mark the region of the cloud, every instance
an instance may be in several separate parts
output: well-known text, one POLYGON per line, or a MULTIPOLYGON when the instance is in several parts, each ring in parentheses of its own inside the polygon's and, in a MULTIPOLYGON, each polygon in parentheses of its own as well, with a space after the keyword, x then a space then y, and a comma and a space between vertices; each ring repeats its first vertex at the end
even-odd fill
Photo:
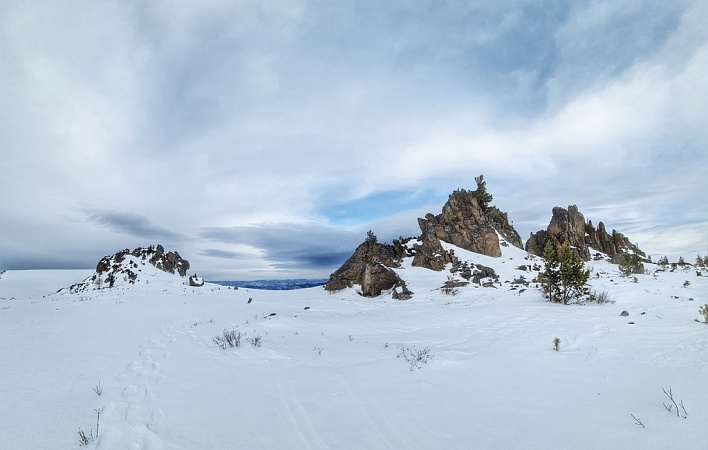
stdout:
POLYGON ((483 173, 497 205, 508 213, 522 235, 546 226, 553 206, 576 204, 592 218, 636 230, 708 222, 700 188, 705 178, 708 104, 708 32, 705 27, 708 5, 702 1, 654 2, 531 2, 457 3, 288 0, 275 4, 249 0, 238 2, 209 1, 175 5, 160 1, 129 5, 114 1, 42 5, 10 0, 0 5, 0 157, 3 162, 0 203, 0 265, 25 253, 61 255, 79 248, 100 256, 144 241, 170 241, 202 270, 222 274, 326 271, 353 250, 370 227, 383 239, 417 233, 415 218, 425 212, 437 213, 452 189, 474 187, 473 177, 483 173))
POLYGON ((183 236, 168 230, 159 226, 153 225, 151 221, 146 217, 136 214, 111 211, 98 212, 90 213, 89 220, 106 227, 114 231, 145 239, 154 240, 158 242, 178 242, 184 240, 183 236))
POLYGON ((253 257, 253 255, 244 252, 240 252, 228 251, 217 249, 205 249, 201 250, 200 254, 204 256, 211 257, 227 259, 232 260, 236 260, 253 257))
POLYGON ((229 245, 246 245, 254 247, 263 253, 263 258, 276 269, 289 269, 298 268, 304 270, 319 269, 332 270, 343 263, 353 252, 354 248, 363 241, 363 234, 334 228, 315 222, 300 222, 298 223, 265 223, 247 226, 211 227, 203 229, 200 234, 201 238, 229 245))

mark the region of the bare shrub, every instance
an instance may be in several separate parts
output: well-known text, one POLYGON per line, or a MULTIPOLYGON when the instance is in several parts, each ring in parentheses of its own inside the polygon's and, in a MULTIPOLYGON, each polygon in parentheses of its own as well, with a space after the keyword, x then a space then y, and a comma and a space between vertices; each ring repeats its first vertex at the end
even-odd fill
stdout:
POLYGON ((84 431, 79 428, 78 433, 77 433, 79 437, 79 445, 82 446, 86 446, 91 442, 92 438, 92 437, 87 436, 84 431))
POLYGON ((231 330, 225 329, 224 328, 222 336, 216 336, 212 338, 213 342, 222 349, 226 349, 228 347, 236 347, 240 346, 242 335, 241 331, 234 328, 229 329, 231 330))
POLYGON ((611 298, 608 291, 592 291, 588 297, 586 301, 599 304, 614 304, 615 300, 611 298))
POLYGON ((251 344, 255 347, 261 348, 261 344, 262 336, 258 335, 250 339, 251 344))
POLYGON ((674 406, 677 417, 687 418, 687 414, 686 409, 683 404, 682 400, 677 404, 673 397, 672 389, 670 386, 668 392, 662 387, 662 390, 667 397, 668 397, 671 402, 668 406, 664 403, 662 403, 665 408, 671 413, 674 406))
POLYGON ((402 358, 408 362, 410 370, 419 369, 431 359, 434 357, 430 352, 430 348, 417 349, 414 344, 412 347, 399 346, 400 350, 401 351, 397 354, 397 358, 402 358))

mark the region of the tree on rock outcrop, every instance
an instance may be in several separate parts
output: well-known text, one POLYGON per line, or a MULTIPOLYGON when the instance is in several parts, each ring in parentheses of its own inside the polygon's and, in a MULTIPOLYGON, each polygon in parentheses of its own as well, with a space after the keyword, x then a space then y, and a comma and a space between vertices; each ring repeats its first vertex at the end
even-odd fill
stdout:
POLYGON ((480 176, 474 178, 477 186, 476 190, 471 193, 477 198, 480 208, 485 212, 492 201, 493 197, 487 190, 483 175, 478 175, 480 176))

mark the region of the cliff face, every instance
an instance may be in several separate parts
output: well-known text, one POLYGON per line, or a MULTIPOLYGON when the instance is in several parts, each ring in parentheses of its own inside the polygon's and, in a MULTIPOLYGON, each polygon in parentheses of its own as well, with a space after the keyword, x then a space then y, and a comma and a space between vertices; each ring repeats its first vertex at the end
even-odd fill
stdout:
POLYGON ((489 207, 484 210, 473 193, 463 190, 457 190, 450 195, 448 200, 442 209, 442 213, 436 216, 428 213, 424 219, 418 219, 423 241, 427 238, 434 238, 473 252, 495 257, 502 256, 497 232, 512 245, 522 248, 521 238, 508 220, 507 214, 500 211, 495 207, 489 207))
POLYGON ((641 256, 646 256, 640 249, 621 233, 614 230, 612 234, 607 233, 603 222, 599 222, 597 229, 593 226, 591 220, 586 223, 584 217, 575 205, 571 205, 566 209, 559 207, 554 207, 552 211, 552 217, 547 229, 532 233, 526 243, 525 249, 530 253, 541 256, 547 239, 552 239, 557 245, 568 244, 584 260, 590 260, 590 247, 607 255, 614 258, 619 254, 627 251, 631 251, 641 256))

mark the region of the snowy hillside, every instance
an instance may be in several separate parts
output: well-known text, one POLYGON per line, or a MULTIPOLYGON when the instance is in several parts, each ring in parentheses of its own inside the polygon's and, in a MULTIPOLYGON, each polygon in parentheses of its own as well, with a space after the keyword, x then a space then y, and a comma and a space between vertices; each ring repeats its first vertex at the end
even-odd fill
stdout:
POLYGON ((592 289, 608 293, 614 303, 563 306, 546 302, 530 280, 536 275, 527 253, 509 245, 498 259, 454 248, 458 259, 494 268, 499 280, 440 289, 455 279, 448 271, 436 272, 405 264, 396 270, 415 294, 409 301, 392 300, 390 293, 374 299, 360 297, 354 288, 331 294, 320 288, 285 291, 237 289, 211 284, 192 289, 180 276, 104 289, 48 295, 89 275, 83 271, 70 281, 64 271, 5 272, 0 279, 0 399, 0 430, 4 448, 79 448, 79 428, 90 438, 88 449, 238 449, 491 449, 514 448, 547 449, 705 448, 708 413, 708 326, 700 323, 699 306, 708 303, 708 282, 689 265, 671 272, 648 264, 648 274, 621 279, 615 266, 603 260, 589 262, 592 289), (239 347, 217 345, 225 330, 241 336, 239 347), (662 387, 686 408, 678 414, 662 387), (560 341, 558 352, 553 349, 556 336, 560 341))

